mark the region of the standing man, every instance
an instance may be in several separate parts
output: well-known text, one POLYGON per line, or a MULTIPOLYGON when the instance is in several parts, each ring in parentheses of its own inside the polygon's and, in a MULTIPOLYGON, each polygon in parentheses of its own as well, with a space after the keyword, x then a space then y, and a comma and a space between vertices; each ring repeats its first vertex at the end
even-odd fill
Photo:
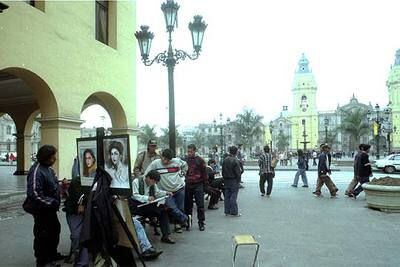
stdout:
MULTIPOLYGON (((241 175, 244 171, 244 157, 242 153, 242 150, 243 144, 238 144, 238 149, 237 156, 236 156, 239 161, 241 170, 241 175)), ((240 182, 239 187, 240 189, 244 188, 243 182, 240 178, 240 182)))
POLYGON ((369 177, 373 176, 372 175, 372 171, 371 164, 369 161, 369 157, 368 152, 369 154, 370 145, 366 144, 361 144, 360 147, 361 152, 359 153, 357 166, 357 176, 359 180, 359 185, 355 190, 350 192, 348 196, 356 198, 363 190, 362 185, 370 181, 369 177))
POLYGON ((303 187, 307 188, 308 187, 308 183, 307 179, 306 170, 308 170, 308 163, 303 151, 304 150, 299 149, 298 152, 298 161, 297 163, 298 169, 295 175, 294 181, 292 185, 290 186, 295 187, 297 187, 299 178, 300 174, 301 175, 303 183, 303 187))
POLYGON ((239 190, 239 186, 241 177, 241 169, 239 160, 237 158, 238 148, 234 146, 229 148, 229 154, 224 160, 222 164, 222 174, 224 181, 225 192, 224 196, 225 216, 231 215, 237 217, 242 215, 238 211, 237 198, 239 190))
POLYGON ((317 166, 316 160, 318 156, 316 151, 314 149, 312 152, 313 164, 313 166, 317 166))
POLYGON ((136 178, 143 175, 150 163, 157 159, 161 158, 159 154, 158 154, 156 150, 157 148, 157 141, 152 139, 148 141, 147 147, 147 151, 143 151, 138 154, 136 159, 135 162, 133 171, 134 173, 135 178, 136 178))
POLYGON ((329 146, 326 144, 322 144, 321 147, 321 152, 318 159, 318 175, 316 189, 313 193, 315 196, 320 197, 321 195, 321 189, 324 184, 325 183, 329 190, 331 195, 331 199, 336 197, 337 188, 336 187, 333 183, 329 175, 331 172, 329 165, 329 160, 328 156, 329 150, 329 146))
POLYGON ((264 151, 259 158, 258 163, 260 169, 259 172, 260 177, 259 186, 261 194, 261 196, 265 196, 265 182, 267 181, 268 185, 267 186, 267 197, 269 197, 271 193, 273 185, 274 171, 271 165, 272 161, 272 155, 271 155, 269 146, 265 145, 263 149, 264 151))
MULTIPOLYGON (((161 155, 161 159, 157 159, 150 163, 148 167, 145 172, 145 177, 152 170, 157 170, 160 174, 161 178, 158 184, 159 188, 164 191, 170 192, 173 194, 171 197, 167 198, 165 203, 167 207, 171 210, 171 215, 181 226, 186 228, 190 226, 191 219, 184 213, 185 183, 183 179, 188 169, 187 163, 179 158, 173 158, 174 152, 170 149, 164 149, 161 155)), ((181 232, 180 228, 175 230, 181 232)))
POLYGON ((205 231, 205 220, 204 197, 204 187, 207 185, 208 177, 206 169, 206 163, 200 156, 196 155, 196 147, 193 143, 187 146, 187 150, 188 148, 186 161, 188 165, 188 170, 186 174, 185 185, 185 212, 188 216, 192 216, 193 208, 193 197, 196 203, 197 209, 197 213, 199 229, 201 231, 205 231))
POLYGON ((65 258, 57 252, 61 227, 58 219, 57 212, 60 206, 60 202, 59 185, 57 177, 52 167, 57 160, 56 156, 57 150, 54 146, 48 145, 44 145, 39 150, 37 154, 38 161, 30 168, 27 179, 27 197, 23 205, 25 211, 33 215, 34 219, 34 225, 33 229, 34 237, 34 254, 36 258, 36 266, 55 266, 55 261, 65 258))
POLYGON ((354 190, 357 185, 359 180, 358 173, 357 174, 358 170, 359 166, 358 167, 359 162, 359 158, 362 152, 362 146, 364 146, 364 144, 360 144, 359 146, 359 150, 355 156, 354 159, 354 174, 353 178, 349 184, 345 192, 345 195, 352 197, 352 196, 351 192, 354 190))

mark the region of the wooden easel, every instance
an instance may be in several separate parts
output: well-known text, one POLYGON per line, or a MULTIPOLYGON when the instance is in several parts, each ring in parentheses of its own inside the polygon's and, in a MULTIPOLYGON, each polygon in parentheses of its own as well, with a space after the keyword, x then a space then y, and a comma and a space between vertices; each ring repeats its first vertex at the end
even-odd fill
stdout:
MULTIPOLYGON (((146 267, 146 265, 142 257, 136 242, 125 221, 118 208, 115 204, 112 204, 112 206, 113 210, 127 237, 135 251, 139 259, 144 267, 146 267)), ((105 129, 102 127, 98 128, 96 128, 96 132, 97 152, 97 165, 98 167, 102 167, 104 169, 105 165, 104 158, 103 139, 105 135, 105 129)), ((127 220, 132 218, 132 216, 130 212, 128 208, 127 220)), ((120 198, 119 196, 115 196, 116 198, 120 198)))

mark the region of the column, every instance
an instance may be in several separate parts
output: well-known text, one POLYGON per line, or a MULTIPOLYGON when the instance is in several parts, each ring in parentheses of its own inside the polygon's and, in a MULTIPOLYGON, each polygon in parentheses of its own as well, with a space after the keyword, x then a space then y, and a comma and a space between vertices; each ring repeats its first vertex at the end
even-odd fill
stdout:
POLYGON ((26 135, 19 133, 13 135, 16 136, 16 141, 17 163, 17 168, 15 172, 14 171, 14 175, 24 175, 28 173, 29 169, 31 166, 31 141, 32 135, 26 135))
POLYGON ((42 118, 38 120, 41 124, 41 145, 52 145, 56 147, 58 151, 57 156, 57 161, 54 166, 53 166, 55 170, 59 180, 61 180, 64 178, 70 179, 73 161, 77 154, 77 150, 76 139, 80 137, 80 125, 84 122, 78 118, 70 117, 48 117, 46 118, 42 118))

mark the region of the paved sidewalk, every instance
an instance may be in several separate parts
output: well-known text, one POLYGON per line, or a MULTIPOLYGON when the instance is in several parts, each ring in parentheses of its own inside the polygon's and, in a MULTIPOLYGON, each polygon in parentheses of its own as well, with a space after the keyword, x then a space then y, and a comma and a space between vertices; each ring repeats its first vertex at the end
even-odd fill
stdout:
MULTIPOLYGON (((366 208, 363 193, 356 201, 343 196, 344 190, 351 178, 352 172, 333 173, 333 178, 340 190, 339 199, 330 199, 325 188, 324 198, 314 198, 311 193, 316 181, 315 172, 308 172, 311 188, 294 188, 290 187, 295 172, 278 172, 274 181, 274 189, 271 198, 260 197, 258 191, 258 179, 256 171, 246 171, 244 178, 246 188, 239 191, 239 207, 243 216, 238 218, 226 217, 222 209, 206 212, 206 232, 199 232, 195 219, 192 231, 172 235, 177 242, 173 245, 161 244, 153 234, 148 235, 156 247, 165 251, 157 261, 147 263, 149 267, 174 266, 201 266, 220 267, 231 266, 231 238, 233 234, 246 233, 253 234, 261 245, 260 256, 260 266, 372 266, 400 266, 400 259, 397 254, 400 246, 400 214, 388 214, 366 208)), ((0 221, 0 248, 1 266, 35 266, 32 250, 32 219, 28 214, 0 221)), ((68 228, 65 223, 64 214, 60 213, 63 224, 60 251, 66 254, 69 244, 68 228)), ((240 263, 236 266, 251 266, 244 261, 250 254, 249 249, 239 255, 240 263)))

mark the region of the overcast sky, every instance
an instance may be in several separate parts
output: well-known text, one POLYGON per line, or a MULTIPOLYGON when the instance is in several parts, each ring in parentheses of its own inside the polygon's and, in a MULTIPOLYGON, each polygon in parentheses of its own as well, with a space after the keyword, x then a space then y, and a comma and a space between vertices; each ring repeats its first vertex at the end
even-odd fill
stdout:
MULTIPOLYGON (((276 117, 284 105, 292 106, 291 87, 298 61, 303 52, 308 59, 318 85, 317 104, 320 111, 336 109, 337 105, 348 103, 353 93, 361 102, 386 105, 388 101, 386 82, 396 49, 400 48, 399 19, 400 1, 346 0, 325 1, 313 0, 288 0, 272 1, 250 0, 245 1, 223 0, 181 0, 178 15, 178 27, 173 34, 173 47, 192 52, 191 38, 188 24, 194 15, 201 14, 208 25, 204 38, 203 50, 199 59, 195 61, 186 60, 175 67, 176 125, 194 125, 201 122, 210 122, 221 113, 232 118, 245 107, 253 108, 257 112, 264 116, 266 122, 276 117)), ((137 104, 138 122, 142 125, 147 123, 165 128, 168 124, 168 95, 167 68, 160 65, 145 67, 140 61, 140 52, 137 48, 137 104)), ((137 0, 137 30, 141 24, 150 25, 150 30, 155 33, 151 51, 151 58, 167 48, 167 36, 164 19, 160 6, 163 1, 155 0, 137 0)))

